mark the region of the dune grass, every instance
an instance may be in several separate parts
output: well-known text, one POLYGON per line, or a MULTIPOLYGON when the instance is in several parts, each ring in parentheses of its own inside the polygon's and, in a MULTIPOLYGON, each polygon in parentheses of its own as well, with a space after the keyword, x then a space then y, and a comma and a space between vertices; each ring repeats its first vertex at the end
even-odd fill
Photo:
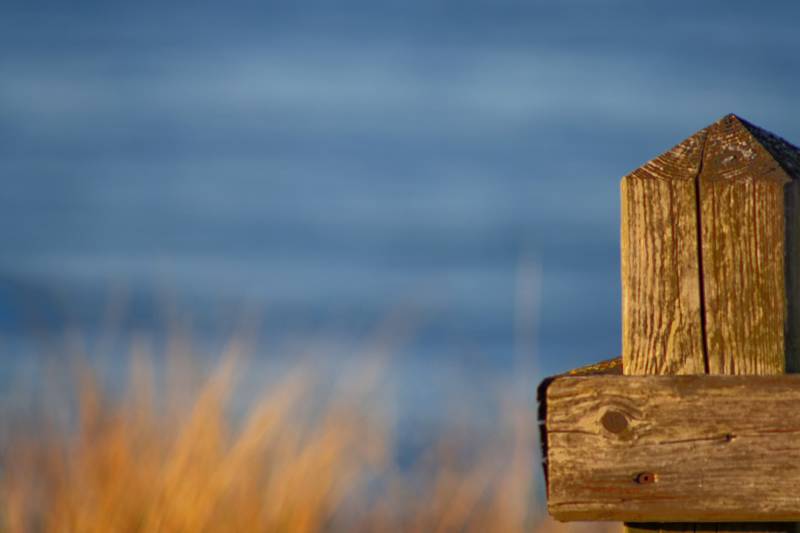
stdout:
POLYGON ((230 406, 243 365, 236 354, 227 354, 212 373, 203 376, 187 357, 168 363, 166 370, 156 370, 149 357, 133 354, 124 392, 111 391, 88 365, 81 365, 65 379, 45 377, 38 409, 4 417, 0 485, 0 530, 11 532, 193 532, 442 531, 508 532, 523 531, 599 531, 598 524, 570 527, 550 521, 541 508, 535 482, 539 467, 534 408, 507 407, 495 433, 475 440, 454 423, 437 429, 435 441, 409 467, 397 459, 395 427, 373 407, 377 369, 368 367, 344 387, 333 387, 321 395, 320 378, 309 365, 299 365, 266 388, 266 392, 243 408, 230 406))

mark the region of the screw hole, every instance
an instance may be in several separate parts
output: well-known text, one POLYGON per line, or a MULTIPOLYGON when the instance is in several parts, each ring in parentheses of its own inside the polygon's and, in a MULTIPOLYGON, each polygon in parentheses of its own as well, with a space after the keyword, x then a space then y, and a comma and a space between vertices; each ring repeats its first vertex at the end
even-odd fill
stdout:
POLYGON ((643 472, 635 475, 634 481, 638 484, 653 484, 656 480, 656 474, 649 472, 643 472))

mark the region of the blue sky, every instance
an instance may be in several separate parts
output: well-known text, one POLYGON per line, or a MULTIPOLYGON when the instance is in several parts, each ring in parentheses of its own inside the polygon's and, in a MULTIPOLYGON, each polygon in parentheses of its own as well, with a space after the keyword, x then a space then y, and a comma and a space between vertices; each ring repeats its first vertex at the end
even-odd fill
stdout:
POLYGON ((89 332, 102 329, 110 295, 123 290, 129 309, 123 331, 159 330, 164 292, 210 336, 243 305, 264 309, 266 336, 360 341, 398 307, 410 307, 419 318, 418 335, 402 349, 425 360, 477 361, 504 366, 518 349, 519 328, 535 330, 535 352, 544 371, 558 371, 619 354, 619 177, 726 113, 733 112, 796 143, 800 138, 796 98, 800 68, 799 5, 787 2, 552 2, 408 0, 404 2, 107 3, 0 4, 0 264, 0 333, 15 342, 73 327, 89 332))

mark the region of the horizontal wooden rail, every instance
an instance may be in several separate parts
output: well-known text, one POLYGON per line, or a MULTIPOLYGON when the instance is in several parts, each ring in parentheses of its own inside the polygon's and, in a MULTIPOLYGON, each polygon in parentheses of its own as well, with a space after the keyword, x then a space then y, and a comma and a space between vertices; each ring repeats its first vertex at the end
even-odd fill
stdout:
POLYGON ((758 376, 625 376, 601 375, 581 377, 560 377, 543 382, 540 391, 549 511, 558 520, 594 520, 679 522, 757 522, 800 521, 800 375, 758 376))

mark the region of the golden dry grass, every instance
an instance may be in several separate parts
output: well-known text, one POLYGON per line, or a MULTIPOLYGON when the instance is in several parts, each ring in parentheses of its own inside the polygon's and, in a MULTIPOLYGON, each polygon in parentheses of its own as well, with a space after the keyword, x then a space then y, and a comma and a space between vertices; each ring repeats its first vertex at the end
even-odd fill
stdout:
POLYGON ((133 356, 126 393, 109 395, 86 365, 76 373, 69 390, 47 382, 40 414, 6 419, 0 479, 0 529, 9 532, 237 532, 398 531, 421 532, 451 531, 504 532, 527 531, 598 531, 596 524, 572 528, 546 520, 534 488, 539 466, 534 409, 507 408, 500 431, 478 446, 457 427, 442 427, 436 443, 412 467, 398 465, 391 424, 370 407, 375 383, 375 367, 325 395, 318 394, 318 379, 310 368, 302 365, 284 376, 237 417, 228 408, 240 366, 236 355, 228 355, 211 375, 195 387, 197 371, 191 364, 171 364, 160 380, 149 357, 133 356), (52 415, 73 402, 77 416, 65 422, 52 415))

